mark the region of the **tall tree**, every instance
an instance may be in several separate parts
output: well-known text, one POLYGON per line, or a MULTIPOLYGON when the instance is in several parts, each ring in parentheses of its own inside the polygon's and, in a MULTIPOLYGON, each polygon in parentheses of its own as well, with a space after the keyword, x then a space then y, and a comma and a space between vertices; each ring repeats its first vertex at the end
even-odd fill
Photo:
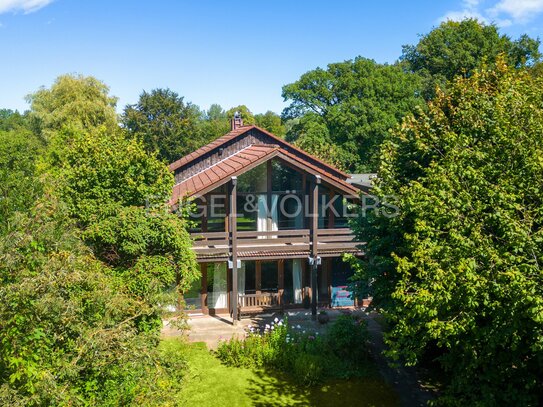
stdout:
POLYGON ((185 366, 181 355, 167 357, 157 350, 157 333, 142 330, 141 319, 154 311, 149 303, 131 294, 102 262, 96 260, 79 238, 79 232, 66 212, 63 204, 55 199, 51 181, 44 184, 46 192, 34 202, 27 202, 31 209, 26 213, 13 213, 7 229, 0 231, 0 344, 0 405, 7 406, 87 405, 176 405, 185 366))
POLYGON ((143 91, 136 104, 126 106, 122 116, 122 122, 126 129, 134 136, 142 140, 147 151, 151 153, 157 152, 159 158, 169 163, 174 161, 196 149, 205 143, 198 131, 198 124, 201 113, 198 107, 189 102, 185 102, 183 97, 169 89, 155 89, 149 92, 143 91))
MULTIPOLYGON (((118 126, 90 126, 83 129, 71 126, 72 122, 81 123, 84 119, 73 114, 69 122, 59 130, 50 132, 48 149, 43 167, 58 185, 55 191, 59 199, 66 203, 69 213, 81 229, 83 238, 98 258, 111 267, 124 278, 137 296, 143 296, 152 304, 158 306, 164 289, 175 284, 177 274, 181 289, 189 285, 198 275, 190 239, 183 220, 170 212, 163 206, 169 198, 173 184, 173 177, 164 163, 153 154, 147 153, 142 141, 128 137, 125 131, 118 126)), ((53 111, 52 106, 58 105, 58 82, 49 89, 39 90, 40 108, 44 111, 53 111)), ((79 88, 86 94, 85 86, 96 87, 96 82, 87 78, 80 78, 79 88)), ((154 314, 147 316, 158 323, 158 309, 154 309, 154 314)), ((99 95, 94 102, 100 105, 107 95, 99 95)), ((45 123, 51 120, 46 114, 41 114, 45 123)), ((87 106, 93 102, 88 97, 84 96, 87 106)), ((109 115, 115 114, 111 105, 109 115)), ((105 85, 98 85, 102 89, 106 89, 105 85)))
POLYGON ((407 73, 398 65, 382 65, 365 58, 359 57, 354 60, 331 64, 324 70, 319 68, 306 73, 297 81, 283 87, 283 98, 290 101, 290 105, 282 112, 283 120, 299 119, 290 129, 286 139, 307 147, 313 144, 319 147, 309 151, 328 161, 328 148, 333 146, 339 151, 344 163, 343 167, 353 172, 374 171, 377 167, 380 145, 388 130, 400 121, 404 115, 412 111, 423 100, 418 97, 419 85, 419 76, 407 73))
POLYGON ((21 114, 17 111, 14 111, 10 109, 0 109, 0 129, 5 131, 23 128, 28 128, 28 122, 27 118, 25 114, 21 114))
POLYGON ((230 129, 230 123, 227 114, 221 106, 217 104, 212 104, 208 110, 204 114, 202 119, 199 123, 199 132, 202 136, 202 145, 212 141, 228 132, 230 129))
POLYGON ((468 76, 483 64, 494 64, 499 54, 505 55, 510 66, 517 68, 529 66, 540 60, 541 56, 539 49, 540 41, 524 34, 518 39, 513 41, 510 37, 499 33, 497 26, 484 24, 474 19, 466 19, 459 22, 448 20, 422 37, 417 45, 404 45, 401 60, 405 62, 408 70, 421 74, 426 80, 425 96, 430 99, 434 94, 436 84, 444 88, 447 82, 458 76, 468 76))
POLYGON ((106 85, 95 78, 78 75, 64 75, 57 78, 53 86, 49 89, 43 88, 27 97, 31 105, 30 118, 36 131, 47 140, 53 133, 63 128, 70 127, 78 130, 82 130, 104 126, 109 129, 117 128, 117 116, 115 110, 117 98, 108 95, 109 89, 106 85))
POLYGON ((371 281, 375 302, 384 307, 393 327, 387 338, 392 358, 404 357, 408 364, 415 364, 431 350, 450 377, 443 400, 447 405, 537 405, 542 401, 543 341, 543 275, 541 268, 543 257, 543 185, 543 79, 535 78, 524 71, 513 71, 499 58, 494 69, 474 71, 470 77, 456 79, 447 93, 439 92, 426 113, 421 111, 415 116, 408 116, 386 141, 375 194, 382 200, 392 196, 399 209, 398 216, 390 217, 390 206, 381 206, 378 211, 366 210, 360 218, 358 234, 367 244, 366 259, 361 265, 359 278, 360 282, 371 281))
POLYGON ((286 128, 282 122, 281 117, 277 114, 271 111, 267 111, 267 112, 263 114, 259 114, 255 115, 255 124, 260 127, 265 129, 277 136, 284 137, 286 133, 286 128))

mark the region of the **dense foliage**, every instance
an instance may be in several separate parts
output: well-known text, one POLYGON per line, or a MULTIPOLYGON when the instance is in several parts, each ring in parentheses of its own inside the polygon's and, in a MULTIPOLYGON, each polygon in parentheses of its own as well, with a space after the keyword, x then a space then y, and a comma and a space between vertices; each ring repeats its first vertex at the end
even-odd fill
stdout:
POLYGON ((0 233, 7 227, 11 214, 16 211, 25 212, 32 206, 32 202, 40 195, 41 185, 36 182, 36 158, 43 146, 39 139, 30 131, 24 128, 17 130, 12 129, 8 131, 0 130, 0 233))
POLYGON ((333 322, 329 330, 324 335, 320 335, 316 332, 307 332, 298 325, 288 325, 288 321, 277 320, 264 328, 263 333, 252 328, 245 339, 240 339, 235 337, 228 341, 221 342, 216 352, 217 357, 228 366, 256 368, 267 367, 291 374, 294 379, 307 386, 315 385, 326 379, 358 377, 367 375, 371 373, 371 369, 367 351, 367 330, 364 322, 351 316, 342 316, 333 322))
POLYGON ((108 94, 109 88, 103 83, 92 77, 87 77, 79 75, 63 75, 58 78, 50 89, 43 88, 27 97, 31 105, 30 118, 32 126, 35 132, 47 140, 60 130, 67 127, 82 131, 104 125, 109 130, 117 127, 117 117, 115 107, 117 99, 108 94))
POLYGON ((443 401, 451 405, 537 405, 543 398, 543 274, 541 270, 543 247, 542 229, 543 129, 543 82, 523 71, 515 72, 498 59, 496 68, 477 71, 469 78, 455 80, 447 94, 439 92, 427 111, 406 118, 384 143, 376 194, 394 196, 400 208, 399 216, 391 218, 372 212, 362 218, 359 232, 367 242, 367 260, 360 271, 362 280, 373 280, 374 298, 385 307, 393 327, 388 337, 391 356, 415 364, 431 352, 447 373, 449 379, 443 401))
POLYGON ((198 133, 198 127, 200 116, 199 108, 193 104, 184 102, 184 98, 169 89, 155 89, 149 92, 142 92, 137 103, 125 107, 122 117, 122 123, 131 134, 141 140, 149 153, 157 152, 159 157, 169 163, 195 150, 206 142, 206 137, 198 133))
POLYGON ((436 84, 442 88, 446 87, 448 81, 452 80, 457 76, 470 76, 475 69, 479 68, 484 64, 493 66, 499 55, 504 55, 509 65, 516 68, 530 66, 540 60, 541 56, 539 49, 540 41, 529 37, 525 34, 513 41, 508 36, 499 33, 497 26, 484 24, 474 19, 466 19, 460 22, 448 20, 422 37, 416 45, 405 45, 400 59, 406 63, 406 67, 409 71, 417 73, 423 77, 425 82, 424 94, 427 99, 434 97, 436 84))
POLYGON ((103 263, 97 261, 80 239, 62 204, 47 193, 29 214, 18 213, 12 218, 8 229, 0 237, 0 404, 14 406, 71 405, 167 405, 174 402, 181 383, 185 360, 179 355, 174 356, 161 354, 157 349, 158 333, 140 330, 138 321, 154 312, 150 304, 134 297, 103 263))
POLYGON ((255 124, 260 127, 270 132, 279 137, 284 137, 286 133, 286 127, 283 123, 281 117, 277 114, 271 111, 267 111, 267 112, 263 114, 259 114, 255 115, 255 124))
POLYGON ((214 104, 206 111, 201 111, 199 107, 189 102, 185 102, 183 97, 169 89, 155 89, 149 92, 143 91, 136 104, 126 106, 121 118, 123 126, 131 136, 141 141, 147 153, 157 153, 158 158, 169 164, 230 131, 230 121, 236 112, 240 113, 245 125, 257 125, 279 136, 283 136, 285 132, 280 116, 270 111, 263 114, 254 115, 247 106, 243 105, 236 106, 224 111, 220 105, 214 104))
POLYGON ((0 405, 170 405, 178 403, 177 396, 185 369, 183 357, 158 351, 159 331, 163 305, 172 303, 173 286, 182 291, 199 276, 184 219, 172 214, 164 204, 168 199, 174 181, 166 166, 153 155, 146 153, 141 141, 129 137, 117 124, 114 102, 105 85, 93 78, 63 75, 49 89, 43 88, 30 97, 32 105, 28 116, 3 110, 0 119, 0 176, 3 186, 0 202, 0 363, 0 405))
POLYGON ((325 70, 318 68, 305 74, 297 81, 283 87, 283 97, 291 103, 283 112, 283 120, 293 120, 286 138, 311 153, 327 161, 334 157, 333 164, 352 172, 375 171, 379 156, 379 147, 389 129, 398 123, 404 115, 414 110, 417 105, 424 103, 417 95, 420 83, 419 76, 409 73, 405 73, 400 65, 382 65, 365 58, 359 57, 354 60, 331 64, 325 70))

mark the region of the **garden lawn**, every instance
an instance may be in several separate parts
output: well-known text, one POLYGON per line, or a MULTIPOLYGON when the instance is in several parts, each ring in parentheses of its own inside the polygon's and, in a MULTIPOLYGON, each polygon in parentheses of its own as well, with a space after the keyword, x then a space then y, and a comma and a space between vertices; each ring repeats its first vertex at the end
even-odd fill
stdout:
POLYGON ((188 372, 181 396, 186 405, 196 405, 200 407, 283 406, 399 406, 398 399, 392 388, 379 379, 334 380, 318 386, 308 388, 300 387, 287 376, 278 372, 266 370, 253 371, 249 369, 224 366, 221 362, 208 351, 204 343, 186 344, 177 338, 164 340, 160 346, 166 347, 183 347, 187 358, 188 366, 188 372))

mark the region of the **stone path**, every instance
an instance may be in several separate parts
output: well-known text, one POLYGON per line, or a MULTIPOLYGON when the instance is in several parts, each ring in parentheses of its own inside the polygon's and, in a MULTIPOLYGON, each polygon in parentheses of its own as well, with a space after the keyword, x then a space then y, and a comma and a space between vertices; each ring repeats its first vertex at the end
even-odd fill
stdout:
POLYGON ((389 366, 388 362, 383 353, 386 348, 383 338, 383 334, 381 326, 374 318, 379 314, 365 314, 364 318, 367 322, 368 331, 370 338, 370 351, 384 380, 395 389, 400 398, 401 405, 407 407, 427 406, 428 401, 435 397, 434 393, 429 389, 424 387, 418 376, 416 369, 411 367, 400 367, 396 368, 389 366))

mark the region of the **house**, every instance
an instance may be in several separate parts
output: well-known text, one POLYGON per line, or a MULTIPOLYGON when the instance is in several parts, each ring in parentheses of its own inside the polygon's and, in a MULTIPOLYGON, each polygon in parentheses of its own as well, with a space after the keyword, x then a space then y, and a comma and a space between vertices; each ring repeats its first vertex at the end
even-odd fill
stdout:
POLYGON ((348 226, 351 204, 360 200, 360 190, 348 182, 348 175, 257 126, 245 126, 238 114, 232 121, 230 132, 171 164, 170 168, 175 176, 171 205, 176 206, 192 202, 191 216, 193 223, 194 247, 203 277, 186 295, 186 301, 196 310, 205 314, 229 313, 236 321, 242 313, 276 309, 311 306, 314 316, 318 306, 353 306, 353 300, 347 290, 348 278, 352 273, 348 265, 341 260, 342 253, 362 254, 360 244, 348 226))

